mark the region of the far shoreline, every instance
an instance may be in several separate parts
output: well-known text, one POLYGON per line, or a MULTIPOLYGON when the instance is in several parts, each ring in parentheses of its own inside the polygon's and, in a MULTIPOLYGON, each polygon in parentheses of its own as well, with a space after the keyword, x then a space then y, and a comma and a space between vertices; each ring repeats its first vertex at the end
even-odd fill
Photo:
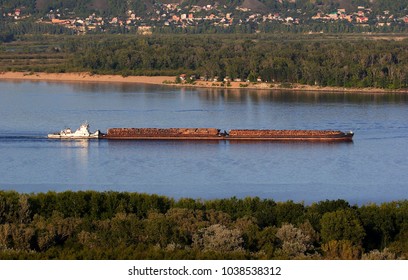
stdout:
POLYGON ((293 84, 283 85, 279 83, 254 82, 238 82, 232 81, 228 83, 224 82, 217 82, 196 80, 193 84, 189 83, 175 83, 176 76, 134 76, 108 75, 95 74, 84 72, 62 73, 28 72, 0 72, 0 81, 34 81, 57 82, 84 82, 107 83, 118 83, 141 84, 159 85, 186 88, 200 88, 223 89, 247 89, 260 90, 283 91, 294 91, 298 92, 303 91, 333 92, 356 93, 408 93, 408 89, 402 89, 394 90, 378 88, 354 88, 313 86, 300 84, 293 84))

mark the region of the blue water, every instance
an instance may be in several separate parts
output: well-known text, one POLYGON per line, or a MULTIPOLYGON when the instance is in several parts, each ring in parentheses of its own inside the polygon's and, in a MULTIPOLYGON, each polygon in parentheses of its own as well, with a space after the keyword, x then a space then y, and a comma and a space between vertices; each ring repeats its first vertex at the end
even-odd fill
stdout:
POLYGON ((291 200, 308 203, 328 199, 345 199, 352 203, 383 202, 408 198, 408 95, 400 94, 301 93, 243 90, 185 89, 157 86, 117 84, 23 82, 0 82, 0 189, 11 189, 21 192, 36 192, 74 190, 110 190, 155 193, 175 197, 212 198, 256 196, 282 201, 291 200), (209 142, 83 140, 72 141, 47 139, 46 134, 67 127, 76 128, 86 119, 91 125, 91 129, 105 131, 110 127, 213 127, 227 130, 241 128, 274 129, 326 129, 353 130, 355 134, 353 143, 247 143, 209 142))

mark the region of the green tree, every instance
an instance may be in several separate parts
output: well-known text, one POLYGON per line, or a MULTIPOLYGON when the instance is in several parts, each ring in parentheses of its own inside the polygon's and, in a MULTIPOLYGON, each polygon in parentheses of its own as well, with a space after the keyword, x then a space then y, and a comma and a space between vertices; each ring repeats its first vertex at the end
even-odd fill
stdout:
POLYGON ((353 260, 360 259, 362 251, 361 247, 357 245, 355 245, 349 240, 331 240, 321 246, 324 253, 324 257, 327 259, 334 260, 353 260))
POLYGON ((338 210, 334 212, 331 212, 324 214, 321 220, 321 236, 324 243, 334 240, 346 240, 350 241, 353 245, 358 245, 362 244, 363 239, 365 236, 365 231, 358 217, 354 211, 350 209, 343 210, 338 210))

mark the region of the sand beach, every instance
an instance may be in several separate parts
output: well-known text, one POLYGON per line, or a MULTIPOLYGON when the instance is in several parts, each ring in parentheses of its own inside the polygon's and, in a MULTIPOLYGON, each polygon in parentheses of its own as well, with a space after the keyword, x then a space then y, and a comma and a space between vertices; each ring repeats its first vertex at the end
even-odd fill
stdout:
POLYGON ((276 90, 305 91, 347 92, 353 92, 372 93, 376 92, 381 93, 389 93, 393 92, 404 93, 408 93, 408 89, 392 90, 377 88, 354 88, 332 87, 311 86, 309 85, 295 84, 283 85, 279 83, 273 83, 259 82, 255 83, 243 82, 237 82, 233 81, 229 82, 224 82, 202 81, 198 80, 191 84, 183 83, 175 84, 176 76, 126 76, 126 77, 119 75, 104 75, 81 72, 75 73, 54 73, 32 72, 0 72, 0 80, 31 81, 67 82, 86 82, 109 83, 134 83, 160 85, 164 85, 182 87, 224 88, 227 89, 253 89, 276 90))

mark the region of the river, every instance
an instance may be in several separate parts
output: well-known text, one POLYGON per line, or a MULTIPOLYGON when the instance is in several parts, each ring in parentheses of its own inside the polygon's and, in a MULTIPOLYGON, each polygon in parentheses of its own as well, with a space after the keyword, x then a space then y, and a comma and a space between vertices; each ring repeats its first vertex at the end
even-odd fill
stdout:
POLYGON ((22 192, 39 192, 72 190, 123 191, 153 193, 177 198, 188 197, 205 199, 254 196, 282 201, 291 200, 308 203, 329 199, 344 199, 354 204, 377 203, 408 198, 408 94, 298 92, 257 90, 178 88, 161 86, 96 83, 7 82, 1 81, 0 86, 0 189, 22 192), (224 130, 244 128, 263 129, 332 129, 345 131, 352 130, 355 134, 353 143, 284 143, 272 142, 250 143, 153 141, 84 140, 78 141, 51 140, 46 138, 47 133, 56 132, 68 126, 75 130, 83 121, 89 121, 92 130, 104 131, 111 127, 212 127, 224 130))

